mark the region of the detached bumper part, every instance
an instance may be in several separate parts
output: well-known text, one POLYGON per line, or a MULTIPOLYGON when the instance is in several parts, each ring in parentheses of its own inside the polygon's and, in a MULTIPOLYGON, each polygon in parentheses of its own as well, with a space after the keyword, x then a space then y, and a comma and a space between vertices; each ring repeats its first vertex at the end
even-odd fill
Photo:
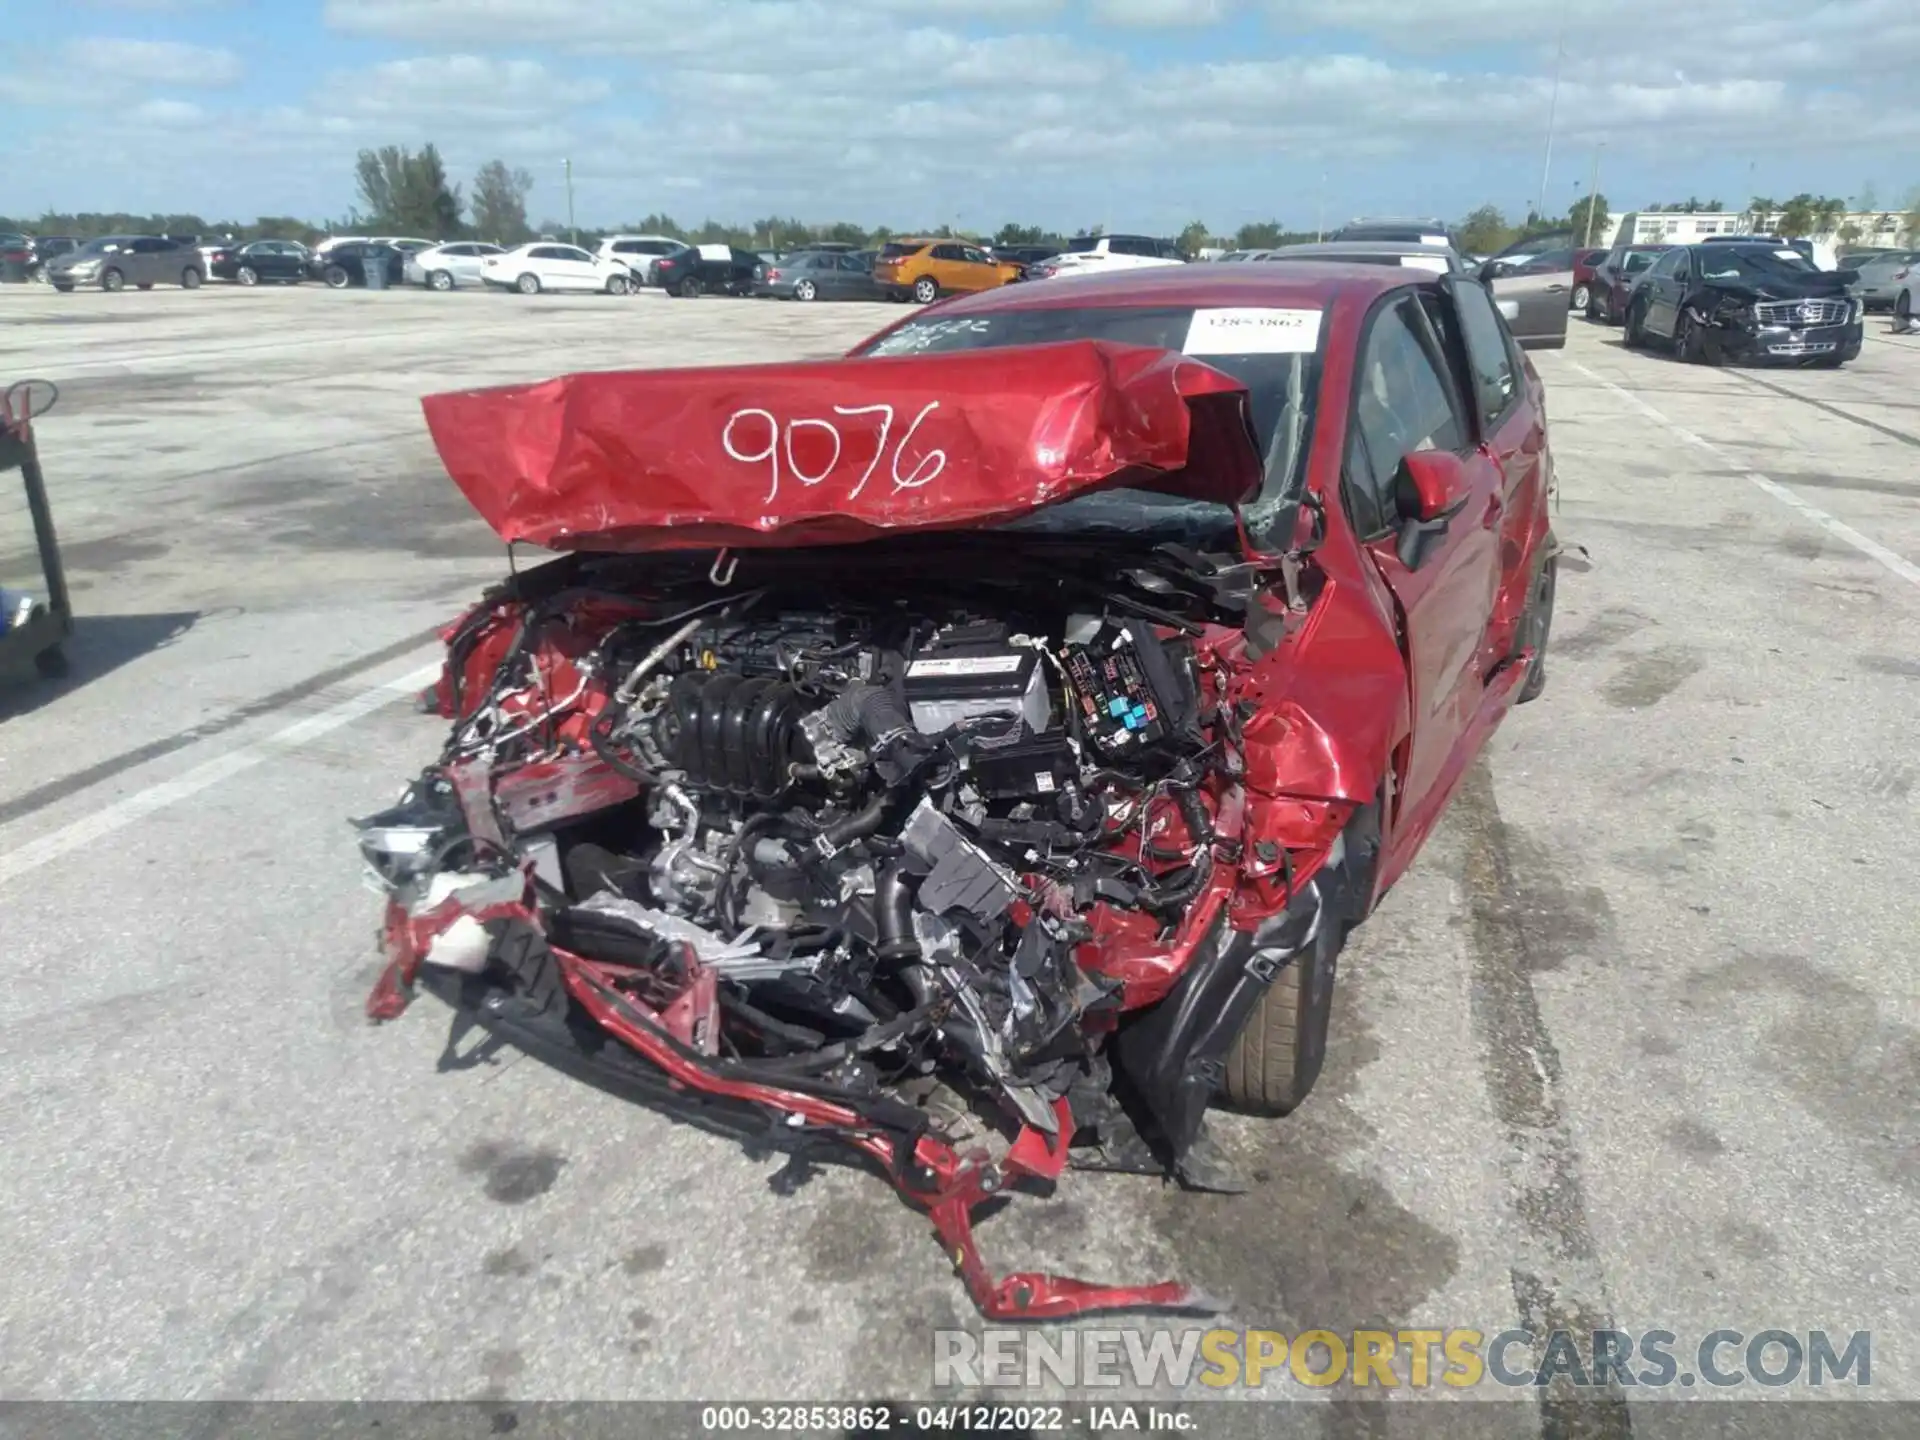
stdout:
MULTIPOLYGON (((925 1113, 889 1096, 854 1092, 812 1075, 772 1075, 755 1063, 701 1053, 696 1040, 711 1029, 714 988, 695 979, 667 1013, 657 1013, 617 987, 605 967, 549 944, 531 906, 510 895, 525 881, 510 875, 412 912, 390 903, 385 932, 388 965, 365 1006, 371 1020, 396 1019, 419 987, 435 994, 455 1010, 454 1037, 475 1026, 586 1082, 744 1140, 798 1151, 827 1139, 857 1151, 886 1172, 904 1199, 925 1210, 944 1252, 984 1317, 999 1322, 1051 1320, 1095 1312, 1159 1310, 1213 1315, 1225 1307, 1181 1282, 1109 1286, 1046 1273, 1018 1272, 996 1278, 982 1257, 973 1228, 973 1209, 1031 1181, 1053 1182, 1066 1170, 1075 1121, 1065 1098, 1054 1101, 1054 1136, 1024 1126, 998 1161, 983 1149, 960 1150, 928 1131, 925 1113), (475 965, 470 926, 483 925, 491 946, 475 965), (483 901, 478 911, 459 908, 462 898, 483 901)), ((683 960, 696 975, 702 967, 689 951, 683 960)))

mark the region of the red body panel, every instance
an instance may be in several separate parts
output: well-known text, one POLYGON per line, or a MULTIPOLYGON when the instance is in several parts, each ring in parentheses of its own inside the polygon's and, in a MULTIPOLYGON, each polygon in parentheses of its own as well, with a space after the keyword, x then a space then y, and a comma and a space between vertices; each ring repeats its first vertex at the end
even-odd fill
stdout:
POLYGON ((421 403, 447 472, 501 538, 562 550, 616 551, 692 547, 844 543, 884 533, 966 527, 1010 519, 1072 495, 1115 484, 1165 489, 1231 505, 1258 488, 1261 465, 1253 444, 1244 386, 1202 363, 1163 351, 1095 342, 1078 342, 1023 350, 703 369, 575 374, 539 384, 430 396, 421 403))

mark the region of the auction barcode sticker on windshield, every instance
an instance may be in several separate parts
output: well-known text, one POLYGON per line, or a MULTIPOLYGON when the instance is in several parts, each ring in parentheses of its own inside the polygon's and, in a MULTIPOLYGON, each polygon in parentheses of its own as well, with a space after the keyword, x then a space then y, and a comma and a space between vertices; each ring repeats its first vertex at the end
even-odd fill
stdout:
POLYGON ((1322 312, 1314 309, 1244 308, 1195 309, 1183 350, 1193 356, 1313 353, 1317 348, 1322 312))

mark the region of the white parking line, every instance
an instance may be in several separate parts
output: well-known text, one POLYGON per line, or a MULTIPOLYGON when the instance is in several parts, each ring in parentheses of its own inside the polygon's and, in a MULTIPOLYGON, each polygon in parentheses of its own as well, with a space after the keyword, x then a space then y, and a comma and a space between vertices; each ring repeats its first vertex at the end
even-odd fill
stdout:
POLYGON ((1762 473, 1746 467, 1739 458, 1674 421, 1630 391, 1600 375, 1578 361, 1570 361, 1572 367, 1681 439, 1707 453, 1762 491, 1912 585, 1920 589, 1920 567, 1802 498, 1799 494, 1762 473))
POLYGON ((376 711, 403 696, 416 694, 441 673, 437 662, 411 671, 362 691, 347 700, 252 743, 245 744, 205 762, 175 778, 150 785, 0 857, 0 885, 39 868, 269 760, 296 749, 376 711))

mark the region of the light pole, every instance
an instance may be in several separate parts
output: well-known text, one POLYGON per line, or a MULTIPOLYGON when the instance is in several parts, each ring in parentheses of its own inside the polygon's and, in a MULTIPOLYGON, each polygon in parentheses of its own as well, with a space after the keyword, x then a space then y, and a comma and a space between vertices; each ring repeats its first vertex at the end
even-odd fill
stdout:
POLYGON ((1598 178, 1600 166, 1601 152, 1604 148, 1604 142, 1598 142, 1596 146, 1588 191, 1588 203, 1585 234, 1583 242, 1584 246, 1591 247, 1593 240, 1593 233, 1598 193, 1598 178))
POLYGON ((1563 9, 1557 38, 1546 145, 1539 199, 1535 212, 1537 217, 1544 221, 1546 200, 1557 117, 1557 103, 1564 52, 1565 14, 1563 9))
POLYGON ((577 229, 575 223, 573 185, 571 175, 571 163, 570 159, 563 159, 567 200, 568 223, 570 242, 577 245, 577 229))

